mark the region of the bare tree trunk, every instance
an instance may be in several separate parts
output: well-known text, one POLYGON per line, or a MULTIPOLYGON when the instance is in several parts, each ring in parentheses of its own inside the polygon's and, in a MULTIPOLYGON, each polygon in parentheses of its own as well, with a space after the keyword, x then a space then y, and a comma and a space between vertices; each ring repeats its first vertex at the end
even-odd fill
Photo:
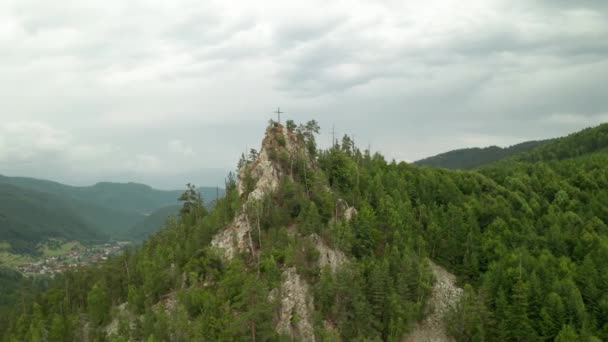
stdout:
POLYGON ((252 338, 254 342, 256 341, 256 331, 255 322, 250 322, 251 331, 252 335, 252 338))

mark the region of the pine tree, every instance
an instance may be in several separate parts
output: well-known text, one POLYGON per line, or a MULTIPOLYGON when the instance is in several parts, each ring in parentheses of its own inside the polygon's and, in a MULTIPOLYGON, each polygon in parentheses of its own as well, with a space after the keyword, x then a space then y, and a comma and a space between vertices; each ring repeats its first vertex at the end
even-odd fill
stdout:
POLYGON ((70 340, 70 336, 69 331, 65 317, 58 314, 54 314, 51 323, 51 327, 50 325, 48 340, 51 342, 60 342, 70 340))
POLYGON ((389 267, 388 260, 385 259, 377 263, 369 264, 370 269, 368 277, 368 297, 374 318, 373 325, 376 330, 385 336, 386 332, 385 325, 388 321, 387 312, 387 296, 390 291, 389 276, 389 267))
POLYGON ((100 325, 106 322, 109 315, 110 301, 108 297, 106 289, 104 283, 96 283, 92 288, 87 297, 87 304, 89 316, 89 320, 96 325, 100 325))
POLYGON ((528 314, 528 303, 527 286, 520 278, 513 287, 513 292, 511 298, 511 304, 508 313, 507 320, 509 332, 509 339, 513 341, 535 341, 538 339, 529 319, 528 314))
POLYGON ((26 340, 33 342, 43 342, 46 338, 45 339, 46 334, 46 330, 44 326, 44 318, 40 304, 34 303, 33 308, 33 312, 30 325, 28 330, 26 340))
POLYGON ((565 309, 561 297, 553 292, 547 296, 546 303, 540 311, 540 328, 543 338, 548 339, 554 338, 559 332, 565 321, 565 309))
POLYGON ((575 329, 570 325, 564 325, 555 339, 555 342, 577 342, 579 341, 579 337, 575 329))

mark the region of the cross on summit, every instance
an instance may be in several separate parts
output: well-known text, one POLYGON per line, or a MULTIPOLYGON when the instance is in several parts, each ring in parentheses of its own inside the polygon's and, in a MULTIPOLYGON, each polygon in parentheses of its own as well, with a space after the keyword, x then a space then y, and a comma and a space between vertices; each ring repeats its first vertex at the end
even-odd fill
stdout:
POLYGON ((280 111, 280 108, 277 108, 277 111, 273 113, 276 113, 278 116, 278 121, 279 125, 281 123, 281 119, 280 115, 285 112, 280 111))

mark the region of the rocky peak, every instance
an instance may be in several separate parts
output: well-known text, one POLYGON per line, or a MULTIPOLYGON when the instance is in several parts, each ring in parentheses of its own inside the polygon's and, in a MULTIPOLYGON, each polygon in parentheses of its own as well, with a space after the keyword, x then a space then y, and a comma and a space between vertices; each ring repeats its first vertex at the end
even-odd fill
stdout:
MULTIPOLYGON (((238 182, 238 193, 244 201, 240 211, 229 225, 214 237, 211 245, 222 251, 226 259, 230 260, 240 252, 249 252, 254 256, 257 252, 251 239, 255 228, 251 224, 246 211, 249 204, 261 200, 266 196, 278 190, 282 180, 287 177, 293 180, 299 177, 306 179, 306 170, 315 169, 316 164, 309 149, 314 143, 313 133, 318 132, 318 127, 314 121, 294 130, 273 122, 267 129, 259 153, 250 153, 250 160, 245 160, 240 163, 238 182)), ((314 341, 314 332, 312 320, 314 308, 314 300, 306 280, 300 277, 295 267, 282 270, 282 286, 272 291, 270 298, 279 295, 280 307, 276 325, 277 332, 291 337, 297 340, 314 341)), ((348 260, 343 253, 331 248, 315 233, 309 237, 319 251, 319 266, 324 269, 329 268, 333 273, 348 260)), ((354 208, 350 208, 345 201, 341 201, 340 216, 353 217, 354 208)), ((296 234, 297 227, 294 223, 292 234, 296 234)))
POLYGON ((304 144, 302 137, 298 132, 290 130, 285 126, 278 124, 273 124, 267 128, 260 150, 255 159, 244 164, 239 171, 239 192, 241 196, 247 194, 247 202, 251 199, 256 200, 261 199, 264 195, 276 190, 282 177, 291 175, 293 171, 293 164, 297 161, 305 161, 307 165, 311 165, 311 161, 304 144))
POLYGON ((225 258, 231 259, 237 252, 245 251, 248 247, 248 237, 251 229, 250 224, 244 209, 249 203, 260 200, 266 195, 277 190, 283 177, 291 177, 295 163, 305 162, 307 166, 314 165, 305 146, 304 134, 273 122, 267 129, 259 151, 253 160, 246 161, 239 169, 238 186, 239 194, 246 199, 240 212, 228 227, 216 235, 212 242, 213 246, 224 251, 225 258))

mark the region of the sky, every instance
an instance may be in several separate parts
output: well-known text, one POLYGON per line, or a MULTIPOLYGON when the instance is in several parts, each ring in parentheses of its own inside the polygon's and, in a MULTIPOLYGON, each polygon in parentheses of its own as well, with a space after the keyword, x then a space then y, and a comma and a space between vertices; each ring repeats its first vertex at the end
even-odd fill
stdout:
POLYGON ((284 117, 301 123, 315 118, 321 125, 320 146, 330 145, 332 126, 339 136, 349 134, 359 146, 383 153, 389 160, 414 161, 456 148, 493 145, 506 146, 523 141, 560 136, 608 121, 608 1, 524 0, 441 0, 409 1, 377 0, 293 1, 119 0, 85 1, 3 0, 0 6, 0 174, 44 178, 81 186, 101 181, 138 181, 160 188, 183 188, 188 181, 198 185, 222 185, 225 173, 235 169, 240 153, 259 146, 267 123, 279 105, 284 117))

